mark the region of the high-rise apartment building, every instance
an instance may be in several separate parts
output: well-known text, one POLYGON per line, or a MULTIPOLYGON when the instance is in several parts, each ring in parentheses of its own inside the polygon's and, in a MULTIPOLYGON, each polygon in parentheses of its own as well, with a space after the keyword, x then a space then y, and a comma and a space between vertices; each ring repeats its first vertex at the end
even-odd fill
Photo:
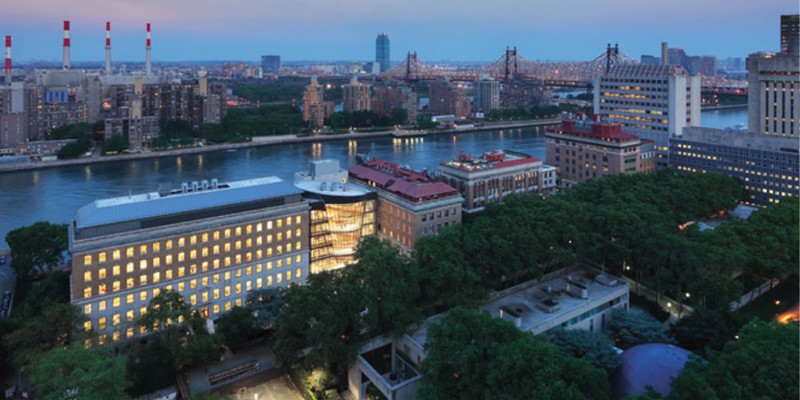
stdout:
POLYGON ((388 35, 385 33, 380 33, 376 39, 376 53, 375 60, 380 66, 380 71, 381 73, 389 70, 391 66, 390 63, 390 41, 388 35))
POLYGON ((470 117, 471 113, 471 102, 467 93, 466 88, 455 82, 438 81, 430 84, 429 106, 429 111, 436 115, 454 115, 458 118, 465 119, 470 117))
POLYGON ((788 137, 792 138, 800 136, 800 55, 796 45, 791 45, 798 42, 798 15, 786 15, 781 17, 781 49, 788 50, 777 53, 764 52, 752 54, 747 58, 748 100, 748 128, 751 133, 755 133, 788 137))
POLYGON ((475 88, 476 96, 476 110, 482 112, 487 113, 492 110, 500 109, 500 84, 498 81, 489 79, 481 79, 476 82, 475 88))
POLYGON ((796 54, 800 53, 800 14, 796 14, 792 15, 781 15, 780 23, 781 43, 780 51, 783 53, 792 53, 796 54))
POLYGON ((621 65, 612 67, 610 71, 597 79, 594 86, 594 114, 600 114, 611 122, 621 123, 625 131, 638 137, 655 142, 659 168, 667 165, 669 138, 681 134, 684 127, 700 125, 700 114, 701 87, 700 76, 690 75, 679 65, 643 65, 621 65))
POLYGON ((406 111, 408 123, 414 123, 417 119, 417 95, 411 87, 399 85, 395 83, 387 86, 378 86, 374 88, 374 94, 372 98, 372 102, 371 111, 383 116, 391 117, 394 109, 402 109, 406 111))
POLYGON ((161 189, 157 192, 99 200, 79 209, 69 228, 69 250, 72 255, 71 302, 82 309, 87 318, 84 329, 97 331, 100 344, 146 335, 151 329, 137 325, 151 299, 164 291, 170 290, 181 294, 202 317, 215 319, 233 307, 243 305, 249 290, 285 286, 297 282, 304 282, 309 272, 308 232, 309 204, 301 198, 302 191, 275 176, 227 183, 202 181, 182 184, 180 190, 161 189))
POLYGON ((332 111, 332 107, 329 107, 324 100, 324 91, 323 86, 319 84, 316 77, 312 77, 310 83, 306 88, 303 97, 303 120, 309 123, 312 127, 319 128, 324 127, 324 120, 332 111))
POLYGON ((263 74, 269 74, 276 75, 280 73, 281 63, 281 59, 279 55, 264 55, 261 59, 261 66, 263 74))
POLYGON ((361 111, 370 111, 372 99, 371 92, 371 86, 363 83, 359 83, 357 77, 353 76, 349 84, 342 85, 343 97, 343 110, 348 112, 361 111))

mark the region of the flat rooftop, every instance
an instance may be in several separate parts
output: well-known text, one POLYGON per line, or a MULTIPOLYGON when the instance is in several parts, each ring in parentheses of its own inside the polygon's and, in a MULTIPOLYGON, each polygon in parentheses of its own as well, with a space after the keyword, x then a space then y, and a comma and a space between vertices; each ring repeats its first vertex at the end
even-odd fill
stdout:
POLYGON ((506 150, 494 150, 489 152, 485 152, 478 157, 474 158, 469 154, 462 153, 454 160, 441 163, 440 166, 444 168, 449 168, 461 171, 472 172, 494 169, 500 169, 518 165, 529 164, 533 165, 537 164, 541 165, 541 160, 523 153, 506 150))
MULTIPOLYGON (((506 315, 510 312, 521 317, 520 331, 531 331, 535 328, 561 318, 566 314, 627 288, 627 283, 620 279, 587 267, 578 266, 560 270, 550 274, 542 279, 529 281, 492 295, 490 300, 478 308, 488 313, 495 318, 500 318, 501 308, 506 315), (586 288, 587 298, 582 298, 569 292, 567 285, 578 285, 586 288)), ((432 317, 406 332, 416 343, 424 347, 429 327, 440 322, 447 312, 432 317)))
POLYGON ((212 185, 206 181, 188 183, 180 188, 97 200, 77 210, 74 226, 78 230, 87 228, 139 220, 167 215, 181 214, 200 210, 287 196, 302 194, 301 190, 277 177, 264 177, 212 185))

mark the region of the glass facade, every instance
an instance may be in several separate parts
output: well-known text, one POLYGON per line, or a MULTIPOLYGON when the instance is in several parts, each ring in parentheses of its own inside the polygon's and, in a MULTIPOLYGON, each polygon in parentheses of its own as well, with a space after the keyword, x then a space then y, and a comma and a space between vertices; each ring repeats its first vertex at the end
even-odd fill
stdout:
POLYGON ((355 197, 353 202, 341 203, 325 202, 319 206, 313 207, 311 211, 310 242, 310 268, 312 274, 341 268, 353 262, 355 250, 362 237, 375 234, 375 217, 376 201, 374 196, 355 197))

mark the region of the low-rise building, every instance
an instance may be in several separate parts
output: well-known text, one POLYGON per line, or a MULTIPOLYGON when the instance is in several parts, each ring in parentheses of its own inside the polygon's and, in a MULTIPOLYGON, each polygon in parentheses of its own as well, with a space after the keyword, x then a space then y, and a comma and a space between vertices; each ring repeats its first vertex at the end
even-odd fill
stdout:
POLYGON ((400 247, 403 252, 411 252, 417 239, 425 235, 436 234, 442 227, 461 223, 461 206, 463 199, 454 188, 443 182, 435 181, 425 174, 378 159, 373 159, 367 162, 351 167, 348 171, 352 182, 377 192, 378 198, 377 232, 380 237, 388 239, 400 247))
MULTIPOLYGON (((481 311, 514 324, 521 331, 539 335, 557 328, 587 330, 591 332, 599 332, 607 326, 611 319, 611 312, 615 309, 627 309, 629 304, 629 287, 625 281, 584 266, 577 266, 550 273, 537 280, 529 281, 492 295, 489 301, 480 307, 481 311)), ((383 337, 375 338, 364 346, 348 372, 348 390, 355 399, 364 399, 367 385, 372 385, 388 399, 403 400, 414 399, 424 377, 421 371, 421 365, 426 356, 425 345, 429 327, 439 323, 447 314, 443 313, 429 318, 418 325, 410 327, 403 336, 397 338, 383 337)))
POLYGON ((670 139, 669 163, 672 168, 685 173, 692 173, 712 171, 721 173, 741 179, 744 186, 748 193, 744 203, 750 205, 766 206, 778 202, 786 196, 796 196, 800 194, 800 146, 797 139, 775 135, 766 135, 754 133, 745 134, 709 128, 686 127, 682 136, 670 139))
POLYGON ((590 121, 579 115, 577 119, 566 119, 562 121, 560 126, 548 128, 546 132, 546 162, 556 168, 561 179, 561 186, 567 187, 579 182, 599 178, 606 175, 614 175, 626 173, 644 172, 641 163, 640 150, 641 142, 639 138, 623 131, 622 124, 604 121, 590 121))
POLYGON ((472 158, 470 154, 460 154, 456 159, 440 164, 440 171, 443 181, 455 188, 464 198, 463 211, 468 212, 476 212, 484 209, 485 205, 491 202, 498 201, 510 194, 518 194, 529 193, 548 194, 556 188, 556 175, 555 168, 542 164, 541 160, 527 154, 506 150, 496 150, 483 153, 480 157, 472 158))
POLYGON ((178 189, 162 188, 155 192, 97 200, 79 209, 69 228, 69 249, 72 256, 71 303, 81 308, 87 319, 83 328, 97 332, 97 343, 103 344, 146 335, 152 330, 136 323, 146 312, 149 301, 163 291, 171 290, 181 294, 201 317, 214 319, 235 306, 243 306, 248 291, 304 282, 309 272, 308 229, 309 207, 300 190, 276 177, 268 177, 220 184, 217 180, 185 183, 178 189))

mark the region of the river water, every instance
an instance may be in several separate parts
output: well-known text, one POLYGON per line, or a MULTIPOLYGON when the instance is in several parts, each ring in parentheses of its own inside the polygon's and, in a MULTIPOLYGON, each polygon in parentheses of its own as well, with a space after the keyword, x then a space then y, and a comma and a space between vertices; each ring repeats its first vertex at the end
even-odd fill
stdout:
MULTIPOLYGON (((67 223, 73 219, 77 209, 97 199, 154 191, 163 183, 179 184, 188 181, 216 178, 227 181, 274 175, 292 183, 295 171, 308 169, 308 161, 326 158, 338 159, 344 168, 354 165, 356 153, 366 153, 399 164, 406 164, 416 169, 435 169, 439 163, 453 158, 461 152, 477 154, 494 149, 508 149, 527 153, 544 160, 544 128, 523 128, 460 134, 457 136, 442 134, 419 138, 382 138, 279 145, 160 158, 6 173, 0 173, 0 247, 5 247, 5 236, 10 230, 39 221, 67 223)), ((703 112, 703 126, 724 128, 747 122, 747 109, 734 109, 703 112)))

